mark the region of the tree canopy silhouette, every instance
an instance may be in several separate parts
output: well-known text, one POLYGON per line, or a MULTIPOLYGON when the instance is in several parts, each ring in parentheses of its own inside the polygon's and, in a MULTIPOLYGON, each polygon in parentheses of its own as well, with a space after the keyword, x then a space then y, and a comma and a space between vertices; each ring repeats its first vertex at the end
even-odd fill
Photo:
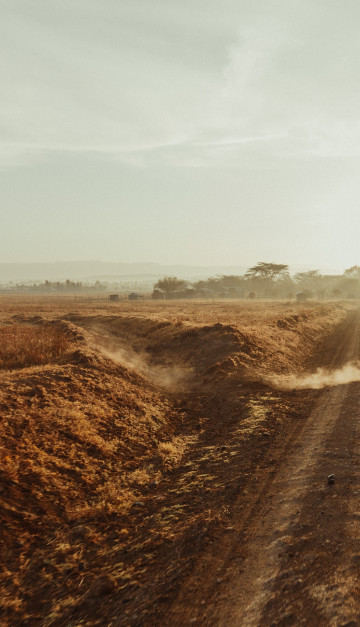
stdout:
POLYGON ((283 278, 289 274, 288 265, 284 264, 280 264, 264 262, 259 262, 254 266, 248 269, 246 273, 245 272, 245 277, 251 279, 265 279, 273 281, 279 278, 283 278))
POLYGON ((345 269, 344 274, 345 277, 348 278, 354 279, 359 279, 360 277, 360 267, 359 265, 355 265, 347 269, 345 269))
POLYGON ((164 277, 159 279, 155 285, 154 284, 154 289, 158 289, 165 293, 166 296, 171 296, 175 292, 185 289, 188 285, 188 281, 180 279, 176 277, 164 277))
POLYGON ((318 270, 310 270, 312 271, 300 272, 295 274, 294 279, 297 283, 307 282, 316 280, 321 278, 321 276, 318 270))

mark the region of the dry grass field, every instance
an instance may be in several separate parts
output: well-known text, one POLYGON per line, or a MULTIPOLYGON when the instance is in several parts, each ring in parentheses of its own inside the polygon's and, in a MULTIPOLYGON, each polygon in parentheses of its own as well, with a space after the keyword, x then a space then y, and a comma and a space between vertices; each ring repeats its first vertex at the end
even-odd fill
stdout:
POLYGON ((312 371, 320 364, 327 340, 344 324, 354 306, 344 303, 327 303, 167 302, 114 303, 66 298, 0 297, 0 505, 1 519, 0 608, 2 625, 160 625, 197 558, 233 525, 233 503, 241 497, 244 508, 253 495, 253 475, 261 476, 261 467, 271 464, 270 448, 298 425, 317 392, 297 389, 282 391, 271 383, 273 377, 312 371))

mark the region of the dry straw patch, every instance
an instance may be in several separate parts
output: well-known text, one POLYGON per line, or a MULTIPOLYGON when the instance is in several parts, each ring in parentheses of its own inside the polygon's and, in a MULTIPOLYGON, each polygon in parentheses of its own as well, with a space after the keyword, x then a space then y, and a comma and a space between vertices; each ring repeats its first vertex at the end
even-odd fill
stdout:
POLYGON ((175 436, 171 441, 165 442, 160 442, 158 447, 159 453, 162 459, 163 466, 166 468, 173 468, 177 466, 181 461, 183 457, 186 450, 188 444, 191 438, 184 436, 175 436))
POLYGON ((67 350, 69 343, 68 339, 64 332, 52 327, 43 326, 36 326, 29 324, 13 324, 0 326, 0 369, 14 369, 38 365, 45 364, 57 359, 67 350))

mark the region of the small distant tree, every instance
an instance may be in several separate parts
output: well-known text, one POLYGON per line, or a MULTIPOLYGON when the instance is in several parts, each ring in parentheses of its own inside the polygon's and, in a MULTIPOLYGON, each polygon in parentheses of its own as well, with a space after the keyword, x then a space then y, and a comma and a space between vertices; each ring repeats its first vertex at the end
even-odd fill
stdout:
POLYGON ((308 291, 315 292, 320 299, 321 297, 320 291, 327 288, 328 281, 320 274, 318 270, 310 270, 312 271, 300 272, 294 275, 294 279, 298 290, 306 292, 308 291))
POLYGON ((310 271, 304 272, 300 272, 296 274, 295 273, 294 279, 297 283, 301 284, 305 283, 308 284, 321 278, 321 276, 318 270, 312 270, 310 271))
POLYGON ((188 285, 188 281, 180 279, 176 277, 165 277, 158 280, 154 286, 154 290, 159 290, 163 292, 167 298, 171 298, 174 294, 174 293, 185 289, 188 285))
POLYGON ((345 277, 349 279, 360 279, 360 267, 359 265, 355 265, 347 269, 345 269, 344 274, 345 277))
POLYGON ((244 276, 245 276, 246 280, 250 282, 251 287, 254 287, 257 293, 262 292, 267 297, 271 296, 275 298, 278 294, 279 282, 289 278, 289 274, 288 265, 284 264, 278 264, 266 262, 260 262, 248 269, 244 276))
POLYGON ((220 278, 220 282, 222 286, 226 287, 233 288, 243 287, 244 283, 244 279, 242 276, 236 275, 222 275, 220 278))
POLYGON ((248 269, 246 273, 245 272, 245 277, 251 279, 265 279, 273 281, 281 277, 283 277, 289 274, 288 265, 284 264, 279 264, 263 262, 259 262, 254 266, 248 269))
POLYGON ((335 289, 339 289, 344 294, 359 297, 360 295, 360 266, 355 265, 345 270, 343 275, 339 279, 334 287, 335 289))
POLYGON ((227 291, 234 292, 245 287, 245 282, 243 276, 233 275, 220 275, 222 276, 211 277, 205 280, 200 280, 192 283, 193 288, 197 291, 210 290, 214 292, 219 294, 227 291))

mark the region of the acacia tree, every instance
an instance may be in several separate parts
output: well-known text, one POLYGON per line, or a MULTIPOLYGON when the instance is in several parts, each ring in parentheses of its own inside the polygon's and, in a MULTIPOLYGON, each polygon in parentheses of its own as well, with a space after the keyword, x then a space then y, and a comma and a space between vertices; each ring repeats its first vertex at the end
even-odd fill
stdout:
POLYGON ((169 298, 176 292, 185 289, 188 285, 188 281, 180 279, 176 277, 164 277, 159 279, 154 286, 154 289, 158 289, 165 293, 165 297, 169 298))
POLYGON ((285 278, 290 280, 288 268, 288 265, 265 262, 260 262, 248 269, 244 276, 248 280, 252 282, 252 287, 257 291, 261 291, 266 297, 271 296, 276 296, 278 291, 276 287, 280 288, 280 282, 284 282, 285 278))
POLYGON ((264 262, 259 262, 254 266, 248 269, 246 273, 245 272, 245 277, 251 279, 266 279, 272 281, 285 276, 289 274, 288 265, 284 264, 279 264, 264 262))

